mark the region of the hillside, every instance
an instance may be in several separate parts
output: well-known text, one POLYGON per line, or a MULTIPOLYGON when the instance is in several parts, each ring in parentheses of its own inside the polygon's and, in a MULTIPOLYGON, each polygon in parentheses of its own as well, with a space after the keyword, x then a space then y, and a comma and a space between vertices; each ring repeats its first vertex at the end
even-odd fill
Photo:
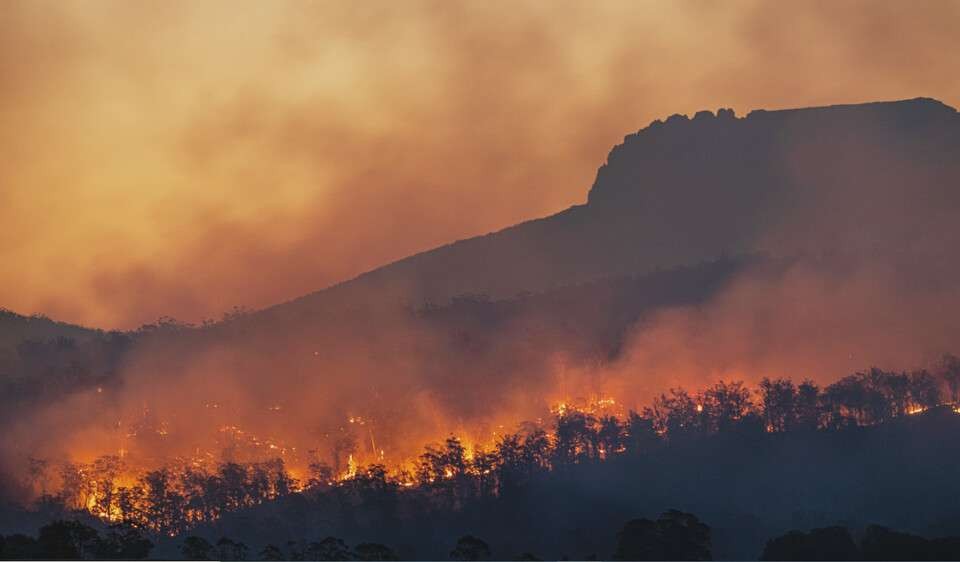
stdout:
POLYGON ((704 385, 724 376, 756 382, 763 376, 793 376, 827 382, 870 364, 893 370, 917 368, 960 348, 960 270, 954 256, 960 237, 956 214, 960 207, 960 121, 955 110, 930 99, 784 111, 758 111, 738 119, 729 111, 672 117, 627 137, 601 166, 587 203, 548 217, 416 255, 300 299, 196 329, 162 323, 135 336, 107 335, 77 347, 54 339, 17 350, 17 360, 36 376, 3 389, 5 407, 6 450, 52 457, 123 454, 151 462, 206 452, 215 457, 224 452, 224 429, 291 452, 286 462, 304 464, 307 450, 342 472, 348 461, 400 463, 453 432, 475 442, 488 442, 495 430, 545 416, 559 401, 613 399, 626 408, 649 403, 651 396, 677 384, 704 385), (152 437, 138 451, 124 438, 142 433, 152 437))
POLYGON ((651 124, 612 149, 605 164, 599 170, 586 203, 545 218, 527 222, 493 233, 457 242, 389 264, 333 287, 266 310, 263 314, 295 314, 357 299, 401 300, 412 303, 441 302, 464 293, 482 293, 497 298, 609 276, 636 274, 715 258, 721 255, 768 251, 779 254, 832 251, 895 253, 923 241, 934 241, 932 252, 943 248, 960 234, 943 210, 960 208, 960 117, 954 109, 935 100, 920 98, 911 100, 776 111, 756 110, 739 119, 729 110, 699 112, 691 119, 679 114, 651 124))

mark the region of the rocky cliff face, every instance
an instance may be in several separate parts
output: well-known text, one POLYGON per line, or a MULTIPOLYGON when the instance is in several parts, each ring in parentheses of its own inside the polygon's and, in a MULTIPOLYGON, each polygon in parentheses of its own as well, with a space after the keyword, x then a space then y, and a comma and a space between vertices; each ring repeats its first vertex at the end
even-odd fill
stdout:
POLYGON ((916 251, 941 253, 959 237, 954 214, 960 209, 960 118, 954 109, 934 100, 923 99, 778 111, 757 110, 740 119, 730 110, 698 112, 692 119, 679 114, 651 124, 615 147, 598 173, 586 204, 484 236, 464 240, 401 260, 329 289, 281 306, 281 310, 333 302, 324 295, 337 294, 336 302, 385 298, 391 302, 440 302, 463 293, 484 293, 498 298, 611 275, 643 272, 710 259, 723 254, 760 251, 783 255, 805 252, 899 253, 916 251))

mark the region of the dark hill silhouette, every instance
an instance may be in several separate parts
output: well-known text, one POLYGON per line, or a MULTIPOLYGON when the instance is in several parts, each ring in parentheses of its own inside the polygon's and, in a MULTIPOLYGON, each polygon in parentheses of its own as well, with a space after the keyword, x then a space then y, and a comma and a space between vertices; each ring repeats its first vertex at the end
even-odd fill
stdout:
POLYGON ((8 349, 13 348, 22 341, 30 339, 39 340, 47 340, 62 337, 71 338, 80 340, 92 338, 102 334, 102 331, 81 326, 57 321, 38 315, 26 316, 4 309, 0 308, 0 349, 8 349))
POLYGON ((263 322, 273 331, 279 322, 313 321, 333 311, 376 310, 385 305, 419 306, 425 303, 442 304, 461 294, 481 294, 498 299, 601 279, 649 272, 713 260, 721 256, 767 252, 788 257, 801 253, 845 252, 896 256, 906 251, 948 256, 960 236, 953 214, 960 206, 960 116, 955 109, 928 97, 909 100, 770 111, 758 109, 739 119, 730 109, 697 112, 692 119, 682 114, 655 121, 614 147, 599 171, 585 204, 488 234, 462 240, 402 259, 333 286, 234 320, 241 320, 247 329, 263 322))
POLYGON ((441 302, 465 293, 482 293, 497 298, 615 275, 636 274, 712 259, 722 255, 766 250, 787 255, 800 251, 892 252, 916 244, 939 242, 926 250, 943 250, 941 229, 949 230, 948 240, 956 240, 957 228, 937 212, 960 207, 960 117, 954 109, 930 98, 912 100, 773 111, 758 110, 741 119, 728 110, 698 112, 691 120, 681 114, 651 124, 614 147, 599 172, 585 204, 483 236, 463 240, 400 260, 330 288, 272 308, 263 314, 298 314, 357 299, 383 298, 390 302, 441 302), (909 211, 923 218, 923 232, 917 232, 917 219, 905 218, 909 211))

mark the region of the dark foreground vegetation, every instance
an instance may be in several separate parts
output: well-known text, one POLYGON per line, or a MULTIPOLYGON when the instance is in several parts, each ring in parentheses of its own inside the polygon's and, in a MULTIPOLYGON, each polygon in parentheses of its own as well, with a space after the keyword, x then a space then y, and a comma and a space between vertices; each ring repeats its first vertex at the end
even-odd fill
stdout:
MULTIPOLYGON (((839 526, 812 529, 807 532, 795 530, 768 541, 759 560, 960 560, 960 537, 941 537, 930 539, 876 525, 868 525, 857 541, 847 527, 839 526)), ((76 521, 59 520, 41 527, 37 537, 18 534, 0 537, 0 560, 58 559, 63 560, 140 560, 149 558, 155 545, 136 529, 116 525, 102 534, 92 527, 76 521)), ((692 514, 669 510, 653 520, 643 518, 630 520, 617 533, 610 560, 712 560, 710 528, 692 514)), ((378 543, 364 542, 351 547, 341 539, 330 536, 318 541, 289 541, 283 545, 268 544, 254 554, 244 542, 222 537, 214 542, 193 535, 183 538, 178 553, 185 560, 264 560, 333 561, 337 560, 382 561, 401 560, 391 547, 378 543)), ((483 539, 465 534, 454 542, 447 559, 459 561, 494 560, 490 546, 483 539)), ((535 554, 526 551, 512 556, 499 556, 497 559, 540 560, 535 554)), ((586 560, 596 559, 596 555, 588 555, 586 560)))
POLYGON ((794 531, 768 541, 760 560, 956 560, 960 559, 960 537, 941 537, 930 539, 876 525, 869 525, 856 541, 848 528, 840 526, 813 529, 808 532, 794 531))

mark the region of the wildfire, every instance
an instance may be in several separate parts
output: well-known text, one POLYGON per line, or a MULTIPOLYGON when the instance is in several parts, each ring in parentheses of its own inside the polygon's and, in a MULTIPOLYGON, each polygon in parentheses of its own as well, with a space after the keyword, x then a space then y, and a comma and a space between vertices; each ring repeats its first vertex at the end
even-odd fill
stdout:
MULTIPOLYGON (((615 413, 618 409, 618 404, 615 399, 608 397, 606 398, 598 398, 590 400, 579 400, 575 402, 565 400, 557 403, 549 409, 552 414, 559 416, 563 416, 575 412, 590 415, 596 415, 604 413, 615 413)), ((539 420, 542 424, 542 419, 539 420)))
POLYGON ((355 477, 357 472, 358 465, 351 453, 348 458, 348 467, 346 472, 341 479, 351 479, 355 477))
MULTIPOLYGON (((190 453, 169 454, 181 435, 177 426, 144 408, 143 418, 127 424, 121 419, 110 425, 120 442, 103 449, 120 453, 97 458, 88 451, 74 457, 97 459, 87 464, 66 463, 59 475, 55 471, 37 477, 31 484, 38 494, 46 494, 47 484, 59 484, 58 496, 69 506, 86 511, 109 522, 131 522, 170 533, 148 518, 157 489, 177 495, 176 505, 184 505, 183 498, 196 497, 207 486, 230 481, 236 475, 261 483, 255 498, 215 507, 182 507, 181 520, 187 527, 217 519, 227 510, 238 509, 287 494, 344 485, 355 479, 384 478, 402 490, 466 477, 485 479, 496 472, 512 441, 519 448, 525 435, 540 435, 544 460, 537 466, 552 467, 554 462, 579 462, 583 459, 605 460, 628 452, 628 432, 633 431, 621 404, 613 398, 600 396, 592 399, 566 398, 548 408, 557 419, 582 414, 582 418, 570 419, 572 431, 589 431, 594 437, 575 439, 561 449, 559 433, 553 430, 564 421, 538 418, 511 433, 511 424, 493 424, 482 432, 461 431, 416 457, 381 433, 390 426, 374 415, 349 415, 313 434, 317 440, 300 449, 276 435, 259 433, 218 417, 205 446, 192 443, 185 447, 190 453), (165 456, 156 449, 168 448, 165 456), (381 442, 373 438, 376 429, 381 442)), ((690 406, 698 413, 715 411, 699 397, 685 404, 681 414, 697 419, 704 416, 691 415, 690 406)), ((913 416, 927 411, 934 406, 911 403, 902 413, 913 416)), ((648 430, 668 439, 666 426, 651 424, 648 430)), ((218 415, 232 408, 208 401, 203 406, 219 410, 218 415)), ((951 402, 940 404, 960 416, 960 404, 951 402)), ((263 407, 277 416, 283 415, 280 404, 263 407)), ((766 432, 784 431, 767 423, 766 432)))

